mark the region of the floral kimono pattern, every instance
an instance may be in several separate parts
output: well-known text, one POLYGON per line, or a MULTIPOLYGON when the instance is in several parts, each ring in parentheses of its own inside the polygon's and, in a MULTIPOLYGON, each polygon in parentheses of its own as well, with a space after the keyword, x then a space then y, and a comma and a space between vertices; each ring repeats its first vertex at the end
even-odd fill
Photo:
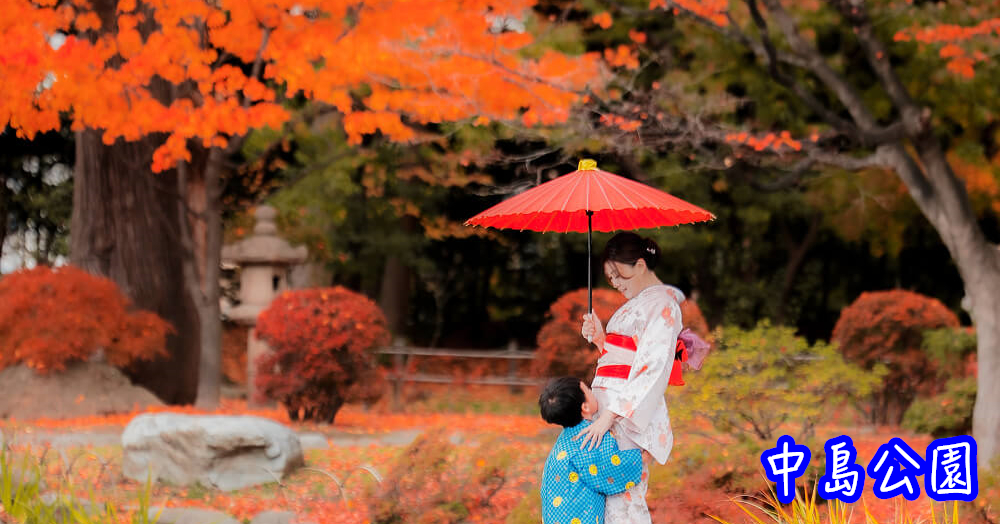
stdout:
MULTIPOLYGON (((601 410, 607 409, 622 417, 611 428, 622 449, 641 448, 660 464, 667 462, 673 443, 673 436, 664 395, 676 353, 677 336, 683 328, 680 306, 685 297, 679 289, 664 284, 644 289, 618 309, 608 322, 605 328, 607 335, 592 388, 598 399, 601 410)), ((624 493, 607 497, 606 520, 608 524, 650 522, 645 500, 650 460, 646 460, 640 483, 624 493)))

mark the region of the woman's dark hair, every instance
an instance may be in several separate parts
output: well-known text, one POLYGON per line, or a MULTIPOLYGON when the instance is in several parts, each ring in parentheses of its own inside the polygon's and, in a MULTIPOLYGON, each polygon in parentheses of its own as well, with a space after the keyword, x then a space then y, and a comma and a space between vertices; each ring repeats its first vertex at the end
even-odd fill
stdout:
POLYGON ((558 424, 564 427, 574 427, 583 420, 582 413, 582 407, 585 401, 585 396, 580 385, 582 381, 576 377, 568 377, 555 378, 548 381, 539 398, 539 405, 542 418, 549 423, 558 424))
POLYGON ((620 232, 610 239, 605 246, 601 259, 601 266, 610 261, 633 265, 640 259, 644 259, 648 269, 653 270, 656 266, 661 252, 659 247, 653 239, 642 237, 632 232, 620 232))

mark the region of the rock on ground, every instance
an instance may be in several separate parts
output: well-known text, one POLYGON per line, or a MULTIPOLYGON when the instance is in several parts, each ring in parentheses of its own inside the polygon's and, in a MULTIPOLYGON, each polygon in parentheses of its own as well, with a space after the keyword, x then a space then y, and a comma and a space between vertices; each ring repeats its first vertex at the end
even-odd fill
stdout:
POLYGON ((266 511, 256 515, 250 522, 250 524, 316 524, 299 521, 294 513, 286 511, 266 511))
POLYGON ((17 365, 0 370, 0 382, 3 393, 0 397, 0 419, 34 420, 40 418, 62 419, 131 412, 153 405, 162 406, 162 402, 148 390, 134 385, 120 370, 107 364, 94 362, 72 364, 63 371, 41 375, 24 365, 17 365))
POLYGON ((128 424, 122 435, 123 457, 122 471, 125 476, 143 482, 151 472, 154 479, 177 485, 199 484, 228 491, 281 480, 282 476, 305 464, 298 436, 290 428, 268 419, 249 416, 214 416, 157 413, 139 415, 128 424))
POLYGON ((192 508, 164 508, 154 507, 149 509, 148 513, 150 521, 159 524, 241 524, 236 519, 229 515, 222 512, 211 510, 192 508))

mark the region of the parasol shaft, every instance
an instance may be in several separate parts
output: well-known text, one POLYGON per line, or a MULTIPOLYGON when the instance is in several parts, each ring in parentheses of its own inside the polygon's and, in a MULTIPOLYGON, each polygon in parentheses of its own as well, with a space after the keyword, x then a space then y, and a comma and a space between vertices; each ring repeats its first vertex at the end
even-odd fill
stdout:
POLYGON ((588 284, 588 313, 592 313, 592 269, 591 265, 592 261, 592 219, 593 211, 588 210, 586 211, 588 222, 588 284))

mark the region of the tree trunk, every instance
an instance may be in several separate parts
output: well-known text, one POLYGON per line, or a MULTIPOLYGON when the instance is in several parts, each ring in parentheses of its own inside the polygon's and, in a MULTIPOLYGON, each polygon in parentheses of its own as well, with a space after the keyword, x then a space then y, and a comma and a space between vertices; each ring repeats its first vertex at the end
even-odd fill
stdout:
POLYGON ((182 163, 178 170, 177 188, 185 193, 185 201, 177 203, 178 211, 186 214, 180 238, 183 250, 186 254, 183 264, 184 281, 189 293, 193 296, 200 324, 200 354, 196 405, 201 408, 212 409, 218 406, 220 397, 221 373, 221 349, 222 327, 220 300, 221 289, 219 284, 222 240, 221 191, 221 175, 223 167, 224 151, 215 146, 209 152, 201 169, 192 169, 191 163, 182 163))
POLYGON ((410 287, 410 270, 398 256, 390 256, 386 261, 382 280, 379 304, 385 315, 389 329, 393 335, 399 335, 403 329, 409 303, 410 287))
POLYGON ((904 181, 918 206, 940 235, 959 271, 969 302, 969 310, 977 332, 978 387, 973 419, 973 434, 978 446, 979 464, 986 467, 1000 455, 1000 317, 1000 253, 997 246, 986 239, 972 211, 964 185, 953 172, 934 134, 927 133, 915 140, 915 150, 919 152, 919 164, 900 146, 896 146, 890 153, 897 172, 904 181))
POLYGON ((0 172, 0 260, 2 260, 3 254, 3 249, 7 232, 8 215, 7 204, 10 198, 10 193, 6 185, 6 177, 0 172))
MULTIPOLYGON (((412 270, 399 256, 389 256, 386 262, 381 285, 379 304, 386 317, 389 329, 394 336, 400 336, 405 328, 411 292, 411 282, 412 270)), ((403 231, 409 234, 416 234, 418 224, 415 217, 407 215, 400 219, 400 225, 403 231)))
POLYGON ((977 340, 978 376, 977 381, 978 388, 973 417, 973 435, 978 445, 981 466, 988 467, 1000 454, 1000 350, 1000 318, 1000 271, 998 258, 995 253, 991 269, 986 262, 978 269, 970 267, 967 271, 975 274, 966 281, 966 289, 972 303, 971 315, 976 328, 977 340))
POLYGON ((797 244, 790 240, 791 248, 776 306, 777 310, 775 314, 775 324, 782 325, 787 311, 787 301, 798 274, 806 258, 806 255, 814 242, 821 225, 821 217, 817 215, 812 218, 808 231, 802 241, 797 244))
POLYGON ((184 253, 176 247, 179 221, 174 171, 152 174, 149 160, 159 140, 149 137, 137 142, 118 141, 109 147, 101 142, 101 131, 87 130, 77 133, 74 193, 70 244, 71 262, 91 273, 107 277, 116 282, 137 307, 153 311, 171 324, 176 331, 167 338, 168 357, 151 362, 139 363, 126 371, 135 382, 149 389, 168 404, 186 404, 195 401, 198 373, 198 357, 200 348, 198 315, 192 298, 182 284, 184 253))

